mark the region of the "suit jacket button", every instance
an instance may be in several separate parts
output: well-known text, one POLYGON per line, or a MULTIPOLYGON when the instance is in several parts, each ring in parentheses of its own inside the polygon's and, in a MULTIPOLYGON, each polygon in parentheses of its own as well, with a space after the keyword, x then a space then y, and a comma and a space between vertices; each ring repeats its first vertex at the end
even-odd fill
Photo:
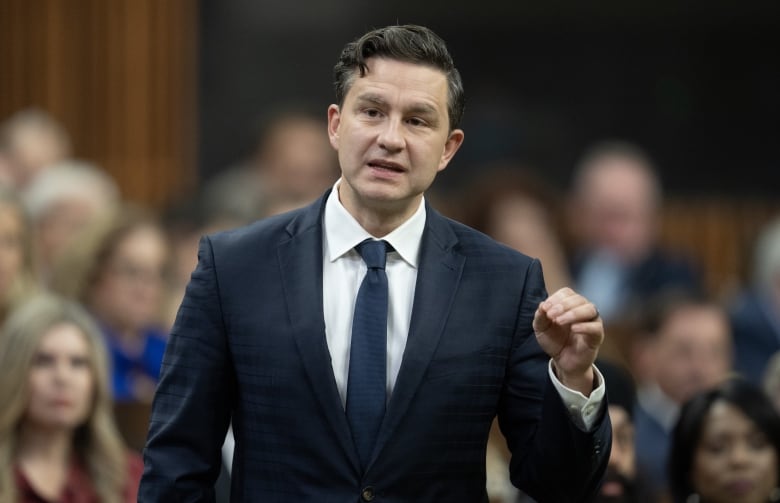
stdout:
POLYGON ((369 502, 373 500, 374 500, 375 496, 374 489, 372 486, 366 486, 361 492, 361 497, 363 501, 369 502))

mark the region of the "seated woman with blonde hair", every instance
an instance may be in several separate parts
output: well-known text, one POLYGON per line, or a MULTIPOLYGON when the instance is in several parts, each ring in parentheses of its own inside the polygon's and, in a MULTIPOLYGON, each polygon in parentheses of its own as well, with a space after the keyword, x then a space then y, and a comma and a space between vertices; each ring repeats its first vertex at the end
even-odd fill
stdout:
POLYGON ((99 331, 88 314, 76 304, 48 294, 39 294, 17 308, 6 321, 0 334, 0 465, 0 502, 115 503, 136 502, 138 484, 143 467, 139 454, 127 450, 113 421, 106 351, 99 331))

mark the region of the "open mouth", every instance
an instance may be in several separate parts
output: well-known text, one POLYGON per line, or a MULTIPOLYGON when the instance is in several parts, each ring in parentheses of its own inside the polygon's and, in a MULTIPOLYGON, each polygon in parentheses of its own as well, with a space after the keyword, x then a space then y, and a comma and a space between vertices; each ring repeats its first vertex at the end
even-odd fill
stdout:
POLYGON ((391 172, 400 173, 404 172, 404 170, 399 164, 387 161, 377 160, 373 160, 368 163, 368 166, 372 168, 377 169, 383 170, 391 172))

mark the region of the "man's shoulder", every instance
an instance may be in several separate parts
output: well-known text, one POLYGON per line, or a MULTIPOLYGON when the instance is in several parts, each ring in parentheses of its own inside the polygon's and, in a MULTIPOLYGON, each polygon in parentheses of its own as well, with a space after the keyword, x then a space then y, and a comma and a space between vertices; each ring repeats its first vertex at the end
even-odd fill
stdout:
POLYGON ((243 226, 210 234, 207 238, 215 249, 224 252, 235 250, 245 250, 250 249, 259 251, 268 246, 274 247, 298 234, 321 227, 319 218, 318 201, 311 205, 276 215, 264 218, 243 226))
POLYGON ((286 234, 285 230, 289 224, 301 210, 294 210, 294 211, 261 219, 245 225, 212 233, 208 236, 211 241, 223 245, 228 245, 232 243, 243 243, 258 239, 265 239, 271 236, 286 234))
POLYGON ((515 249, 497 241, 491 237, 458 221, 440 215, 441 223, 451 229, 457 241, 456 247, 458 252, 468 257, 472 257, 484 260, 502 260, 527 262, 532 260, 532 258, 515 249))

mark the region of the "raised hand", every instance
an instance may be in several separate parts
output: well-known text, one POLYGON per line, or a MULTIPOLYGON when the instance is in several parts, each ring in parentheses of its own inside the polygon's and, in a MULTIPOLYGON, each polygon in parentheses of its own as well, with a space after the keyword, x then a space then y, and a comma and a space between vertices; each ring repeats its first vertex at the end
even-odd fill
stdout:
POLYGON ((587 299, 570 288, 564 287, 557 291, 541 303, 534 314, 533 327, 540 345, 553 360, 553 368, 562 385, 581 392, 587 397, 592 390, 594 377, 593 365, 604 338, 604 327, 596 306, 587 299))

